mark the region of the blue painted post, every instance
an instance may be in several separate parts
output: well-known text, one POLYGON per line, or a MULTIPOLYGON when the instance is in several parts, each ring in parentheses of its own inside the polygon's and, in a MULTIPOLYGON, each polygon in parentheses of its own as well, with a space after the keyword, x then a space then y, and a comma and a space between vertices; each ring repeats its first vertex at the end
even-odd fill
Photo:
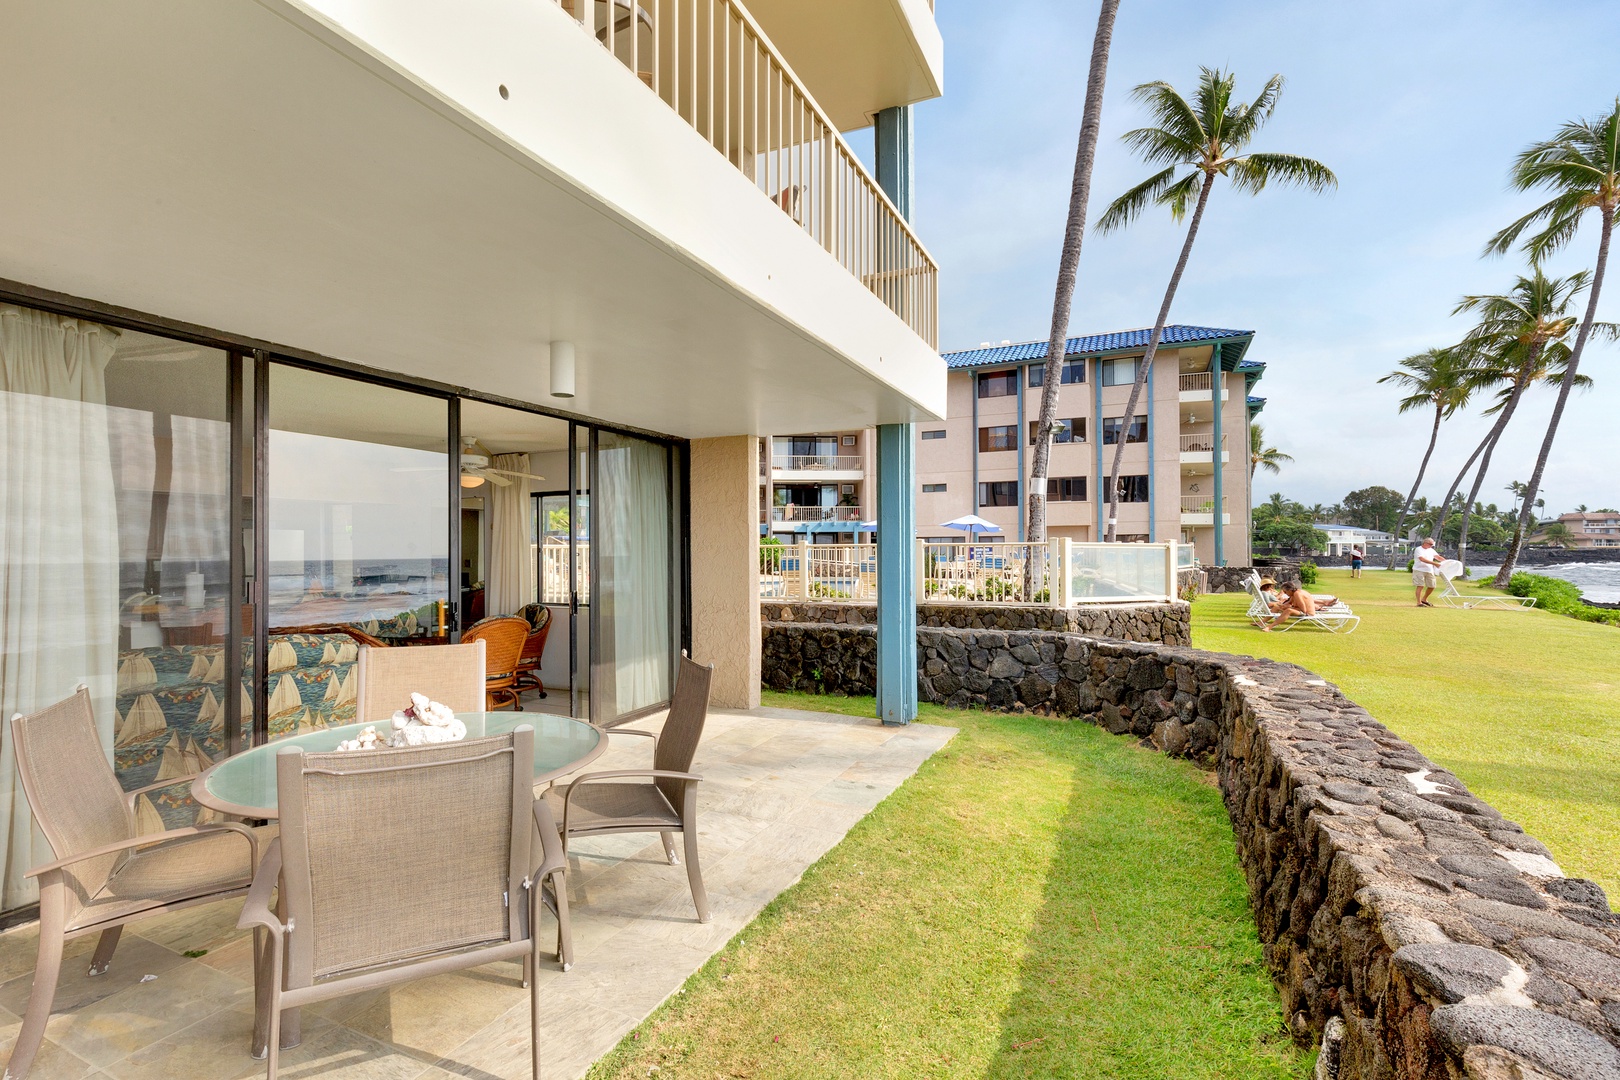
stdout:
POLYGON ((912 221, 914 183, 912 106, 898 106, 881 110, 876 114, 875 147, 876 178, 901 215, 908 223, 912 221))
POLYGON ((916 581, 915 484, 914 450, 911 425, 891 424, 877 427, 877 591, 878 635, 876 681, 878 718, 885 724, 905 724, 916 718, 918 693, 916 581))
POLYGON ((1158 483, 1154 452, 1154 374, 1150 371, 1147 383, 1147 424, 1146 428, 1147 450, 1149 457, 1149 528, 1148 539, 1150 543, 1157 542, 1156 499, 1158 483))
POLYGON ((1211 361, 1213 414, 1213 443, 1212 458, 1214 474, 1214 559, 1217 566, 1226 566, 1224 554, 1223 482, 1223 466, 1221 462, 1223 430, 1222 416, 1223 410, 1222 393, 1224 385, 1224 372, 1222 366, 1222 346, 1217 344, 1212 347, 1211 361))

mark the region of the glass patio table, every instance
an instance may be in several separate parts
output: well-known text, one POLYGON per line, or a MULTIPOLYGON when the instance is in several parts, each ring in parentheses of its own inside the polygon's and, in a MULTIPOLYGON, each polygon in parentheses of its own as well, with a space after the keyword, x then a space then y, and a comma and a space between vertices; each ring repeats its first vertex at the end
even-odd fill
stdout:
MULTIPOLYGON (((272 819, 278 817, 275 758, 283 747, 297 747, 309 753, 331 752, 340 741, 356 737, 368 725, 385 735, 390 731, 388 720, 341 725, 287 737, 249 749, 215 764, 194 779, 191 790, 195 801, 221 813, 249 818, 272 819)), ((468 739, 506 734, 524 723, 534 729, 534 781, 537 786, 572 772, 601 756, 607 747, 607 734, 583 721, 548 714, 516 712, 469 712, 456 714, 466 726, 468 739)))

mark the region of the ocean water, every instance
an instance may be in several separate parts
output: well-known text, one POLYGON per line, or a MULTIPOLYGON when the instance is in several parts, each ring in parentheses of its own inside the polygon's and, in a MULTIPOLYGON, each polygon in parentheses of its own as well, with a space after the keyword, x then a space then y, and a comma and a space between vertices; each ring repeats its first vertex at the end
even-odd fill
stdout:
MULTIPOLYGON (((1525 571, 1568 581, 1580 588, 1584 600, 1600 603, 1620 603, 1620 563, 1569 563, 1544 566, 1522 567, 1525 571)), ((1498 566, 1470 567, 1473 580, 1494 576, 1498 566)))

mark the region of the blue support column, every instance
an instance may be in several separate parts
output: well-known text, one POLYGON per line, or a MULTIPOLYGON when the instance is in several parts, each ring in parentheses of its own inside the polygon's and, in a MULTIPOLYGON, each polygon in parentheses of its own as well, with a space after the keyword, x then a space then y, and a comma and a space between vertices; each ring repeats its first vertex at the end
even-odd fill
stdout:
POLYGON ((877 427, 877 605, 878 627, 876 682, 878 718, 885 724, 904 724, 916 719, 918 693, 916 580, 915 483, 914 448, 911 425, 891 424, 877 427))
POLYGON ((1213 414, 1213 439, 1212 458, 1214 474, 1214 558, 1216 566, 1225 566, 1224 547, 1223 480, 1222 448, 1223 428, 1222 416, 1223 410, 1222 394, 1224 386, 1224 371, 1222 365, 1222 345, 1218 344, 1212 347, 1211 361, 1213 414))
POLYGON ((883 109, 877 113, 875 128, 875 149, 876 179, 907 223, 912 222, 914 184, 912 106, 899 106, 883 109))

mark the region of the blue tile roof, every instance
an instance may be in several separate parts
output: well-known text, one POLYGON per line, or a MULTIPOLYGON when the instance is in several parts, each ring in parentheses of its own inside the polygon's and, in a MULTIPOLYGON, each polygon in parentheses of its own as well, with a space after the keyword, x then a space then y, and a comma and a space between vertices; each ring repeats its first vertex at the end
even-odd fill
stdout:
MULTIPOLYGON (((941 354, 949 369, 961 369, 1046 359, 1049 342, 1042 340, 1006 345, 949 352, 941 354)), ((1151 336, 1151 328, 1067 338, 1065 355, 1092 355, 1146 347, 1151 336)), ((1202 343, 1238 339, 1246 344, 1254 331, 1172 324, 1166 326, 1161 338, 1161 346, 1202 343)))

